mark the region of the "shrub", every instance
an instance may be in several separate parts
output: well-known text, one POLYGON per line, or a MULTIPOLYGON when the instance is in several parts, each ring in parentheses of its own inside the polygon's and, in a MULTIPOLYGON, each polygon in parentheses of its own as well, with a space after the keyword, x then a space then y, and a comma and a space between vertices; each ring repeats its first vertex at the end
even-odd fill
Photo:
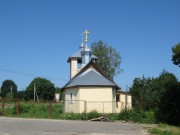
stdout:
POLYGON ((128 121, 132 121, 132 116, 133 110, 127 109, 125 109, 121 111, 119 115, 119 119, 122 120, 128 121))
MULTIPOLYGON (((34 105, 31 103, 26 104, 28 103, 21 103, 19 106, 19 113, 27 113, 31 110, 34 110, 34 105)), ((12 113, 13 115, 17 114, 17 107, 15 104, 13 107, 12 113)))
POLYGON ((154 112, 151 111, 147 112, 146 110, 146 112, 138 108, 134 109, 135 110, 131 109, 126 109, 121 112, 120 111, 119 118, 120 120, 131 121, 143 123, 154 123, 155 121, 154 112))
POLYGON ((72 113, 65 113, 64 115, 64 119, 71 120, 80 120, 81 118, 81 114, 79 114, 71 112, 72 113))
POLYGON ((92 112, 87 113, 87 119, 91 119, 96 118, 101 116, 102 115, 95 110, 90 111, 92 112))
POLYGON ((111 114, 107 114, 106 117, 109 118, 110 121, 114 121, 119 119, 119 114, 117 113, 109 113, 111 114))
MULTIPOLYGON (((49 114, 49 110, 50 108, 49 103, 40 103, 34 104, 34 102, 20 102, 19 107, 19 115, 22 116, 37 117, 42 118, 44 118, 42 117, 47 118, 49 114), (26 114, 28 115, 25 115, 26 114)), ((60 114, 61 112, 62 114, 61 105, 59 104, 54 104, 56 105, 52 105, 52 115, 56 117, 57 118, 60 114)), ((12 116, 13 115, 16 115, 17 113, 17 107, 18 106, 14 105, 11 111, 12 116)))

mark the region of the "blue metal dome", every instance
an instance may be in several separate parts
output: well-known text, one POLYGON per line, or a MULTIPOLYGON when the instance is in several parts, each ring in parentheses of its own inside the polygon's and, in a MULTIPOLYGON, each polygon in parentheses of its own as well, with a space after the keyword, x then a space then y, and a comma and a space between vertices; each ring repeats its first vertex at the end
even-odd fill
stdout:
POLYGON ((91 48, 86 45, 82 51, 82 53, 88 54, 92 54, 92 52, 91 48))

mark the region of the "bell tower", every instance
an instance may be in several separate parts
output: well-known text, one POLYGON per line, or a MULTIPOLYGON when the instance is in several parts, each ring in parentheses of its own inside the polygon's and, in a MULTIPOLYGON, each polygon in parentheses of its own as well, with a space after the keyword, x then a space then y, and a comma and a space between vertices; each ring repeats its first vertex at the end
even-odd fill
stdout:
POLYGON ((84 30, 86 31, 82 33, 82 38, 81 43, 79 47, 79 51, 78 51, 71 56, 69 57, 67 62, 70 63, 70 79, 72 79, 81 69, 82 68, 91 61, 91 58, 94 62, 95 60, 96 62, 97 58, 96 56, 92 55, 92 51, 90 47, 88 47, 88 34, 89 34, 88 30, 84 30), (84 43, 84 33, 85 35, 85 46, 84 43))

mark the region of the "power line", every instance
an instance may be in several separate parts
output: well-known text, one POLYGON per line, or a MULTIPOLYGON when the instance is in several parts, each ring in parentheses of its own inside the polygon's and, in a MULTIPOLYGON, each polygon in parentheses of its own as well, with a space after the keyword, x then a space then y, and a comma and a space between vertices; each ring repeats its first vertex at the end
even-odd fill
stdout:
POLYGON ((50 77, 46 77, 33 74, 28 73, 24 73, 16 71, 9 70, 5 69, 0 69, 0 71, 11 73, 22 75, 26 76, 37 77, 37 76, 42 77, 49 79, 56 80, 67 81, 69 80, 57 78, 50 77))

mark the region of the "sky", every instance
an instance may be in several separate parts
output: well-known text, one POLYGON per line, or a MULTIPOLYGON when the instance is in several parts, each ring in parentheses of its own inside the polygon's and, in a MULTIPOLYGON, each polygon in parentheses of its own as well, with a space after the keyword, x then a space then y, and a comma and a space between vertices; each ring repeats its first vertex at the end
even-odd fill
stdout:
POLYGON ((85 29, 89 29, 89 46, 96 41, 101 40, 119 51, 122 59, 121 66, 123 72, 117 75, 114 80, 124 91, 127 84, 131 88, 134 78, 143 76, 148 77, 158 77, 163 70, 173 73, 180 81, 180 68, 172 63, 171 59, 172 55, 171 47, 180 42, 180 0, 94 0, 12 0, 0 0, 0 87, 5 79, 12 79, 18 87, 18 90, 25 90, 26 88, 35 77, 44 77, 48 79, 58 87, 62 87, 70 78, 70 68, 67 60, 74 52, 78 51, 81 40, 81 34, 85 29))

